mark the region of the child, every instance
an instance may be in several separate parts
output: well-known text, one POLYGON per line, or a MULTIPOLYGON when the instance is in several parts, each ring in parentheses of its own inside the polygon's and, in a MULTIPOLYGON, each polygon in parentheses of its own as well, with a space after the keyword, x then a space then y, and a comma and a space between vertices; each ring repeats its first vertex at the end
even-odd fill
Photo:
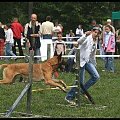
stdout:
MULTIPOLYGON (((66 47, 65 43, 62 39, 62 33, 59 33, 57 34, 58 40, 55 41, 54 46, 54 55, 60 55, 62 51, 62 55, 65 55, 66 51, 66 47)), ((64 71, 64 64, 63 66, 64 62, 64 58, 61 63, 58 67, 58 69, 59 67, 62 72, 64 71)), ((54 76, 57 78, 59 75, 57 71, 55 73, 54 71, 54 76)))
MULTIPOLYGON (((105 32, 103 34, 103 46, 105 54, 106 55, 113 55, 115 51, 115 36, 113 32, 112 31, 112 27, 110 25, 106 25, 105 28, 105 32)), ((112 57, 106 57, 105 60, 105 68, 107 71, 114 72, 114 63, 113 62, 114 58, 112 57)))
MULTIPOLYGON (((12 25, 8 24, 6 26, 6 31, 7 29, 6 34, 5 47, 5 52, 6 56, 17 56, 13 53, 12 49, 13 43, 14 45, 13 33, 11 28, 9 27, 12 25)), ((13 58, 16 60, 16 57, 13 58)), ((9 58, 5 59, 8 60, 8 59, 9 58)))
POLYGON ((63 40, 62 39, 62 33, 58 33, 57 38, 58 36, 58 40, 55 41, 54 46, 54 54, 55 54, 59 55, 62 51, 62 55, 65 55, 66 51, 66 46, 63 40))

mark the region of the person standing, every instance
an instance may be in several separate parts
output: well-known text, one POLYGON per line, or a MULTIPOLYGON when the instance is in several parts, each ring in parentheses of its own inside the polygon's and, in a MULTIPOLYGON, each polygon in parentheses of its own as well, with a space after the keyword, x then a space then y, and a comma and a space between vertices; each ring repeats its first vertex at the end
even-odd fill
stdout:
POLYGON ((13 37, 14 41, 13 52, 16 56, 17 55, 16 50, 16 43, 17 43, 19 51, 19 56, 24 56, 21 43, 21 38, 24 30, 23 27, 19 22, 17 17, 15 17, 14 19, 13 17, 13 22, 11 24, 11 28, 13 32, 13 37))
MULTIPOLYGON (((54 46, 54 55, 60 55, 62 52, 62 55, 65 55, 66 53, 66 47, 65 43, 62 39, 62 33, 61 32, 57 34, 58 39, 55 41, 54 46)), ((63 64, 65 63, 63 58, 62 61, 58 68, 60 68, 60 69, 63 73, 64 69, 64 65, 63 64)))
MULTIPOLYGON (((2 23, 0 21, 0 56, 1 56, 5 55, 4 54, 4 47, 5 39, 5 35, 4 28, 2 28, 2 23)), ((0 58, 1 59, 3 58, 0 57, 0 58)))
MULTIPOLYGON (((65 72, 72 72, 73 68, 73 66, 76 62, 76 58, 72 57, 68 57, 65 67, 65 72)), ((74 43, 73 46, 73 48, 69 51, 68 55, 75 55, 76 57, 76 49, 77 51, 78 44, 74 43)), ((75 42, 76 42, 76 40, 72 41, 75 42)))
MULTIPOLYGON (((103 42, 103 47, 105 55, 113 55, 115 52, 115 36, 113 32, 112 33, 112 29, 111 25, 106 25, 105 28, 105 32, 103 34, 103 39, 104 37, 103 42)), ((114 72, 114 61, 113 63, 114 59, 113 57, 105 57, 105 61, 104 59, 105 63, 105 70, 112 72, 114 72)))
POLYGON ((76 29, 76 37, 81 37, 84 33, 82 26, 83 25, 78 25, 78 27, 76 29))
MULTIPOLYGON (((115 36, 115 29, 113 25, 112 26, 112 22, 111 19, 107 19, 107 22, 105 26, 104 25, 103 28, 103 35, 105 31, 105 27, 106 25, 110 25, 112 29, 111 31, 112 31, 115 36)), ((104 39, 104 38, 103 37, 103 39, 104 39)))
POLYGON ((93 28, 98 26, 96 20, 93 19, 90 24, 89 26, 89 30, 92 30, 93 28))
POLYGON ((48 56, 47 55, 48 51, 50 55, 50 57, 53 57, 53 53, 54 55, 53 50, 53 45, 52 41, 53 31, 54 25, 52 21, 51 23, 51 16, 47 16, 46 19, 46 21, 42 23, 42 27, 41 25, 42 29, 42 38, 44 39, 41 39, 41 50, 40 48, 41 52, 42 57, 43 56, 47 56, 45 57, 40 58, 42 59, 42 61, 46 60, 48 56), (48 49, 48 44, 50 44, 50 45, 51 51, 50 49, 51 53, 50 53, 48 49))
MULTIPOLYGON (((42 33, 41 26, 41 22, 40 24, 37 20, 37 15, 36 14, 32 14, 31 17, 31 18, 30 22, 25 25, 24 34, 24 35, 28 40, 30 44, 29 50, 34 50, 34 56, 40 56, 40 48, 41 44, 40 41, 41 31, 42 33)), ((35 57, 34 59, 34 63, 39 63, 40 59, 41 58, 35 57)))
MULTIPOLYGON (((97 50, 96 45, 96 37, 97 37, 99 33, 99 28, 97 27, 95 27, 90 31, 85 32, 85 34, 77 40, 78 44, 81 45, 80 48, 80 67, 79 78, 80 78, 79 80, 80 84, 83 84, 85 90, 89 89, 92 86, 96 83, 99 78, 100 77, 98 72, 95 66, 95 58, 96 48, 97 50), (85 70, 90 74, 90 79, 84 84, 85 70)), ((73 101, 75 97, 76 88, 74 87, 70 89, 65 97, 65 100, 70 103, 73 104, 75 104, 75 102, 73 101)), ((84 92, 83 90, 79 91, 86 97, 87 97, 84 92)))
MULTIPOLYGON (((5 29, 6 27, 6 33, 5 46, 5 55, 8 56, 17 56, 13 53, 12 48, 14 45, 13 32, 11 28, 11 26, 9 22, 8 25, 7 23, 5 29)), ((7 63, 8 61, 8 59, 10 58, 6 58, 7 63)), ((15 60, 18 58, 14 57, 15 60)))
POLYGON ((53 31, 53 37, 57 37, 57 34, 61 32, 62 34, 62 30, 59 24, 58 19, 57 21, 56 19, 55 24, 53 31))
POLYGON ((42 23, 42 35, 43 39, 52 39, 53 31, 54 25, 52 21, 51 23, 51 16, 47 16, 46 19, 46 21, 42 23))
MULTIPOLYGON (((69 35, 69 37, 75 37, 75 35, 73 31, 74 30, 70 30, 69 35)), ((70 44, 68 45, 71 50, 73 48, 73 44, 70 44)), ((69 42, 73 42, 74 38, 68 38, 69 40, 69 42)))
POLYGON ((61 54, 62 51, 62 55, 65 55, 66 51, 66 47, 65 43, 62 39, 62 33, 58 33, 57 37, 59 38, 55 41, 54 46, 54 54, 59 55, 61 54))

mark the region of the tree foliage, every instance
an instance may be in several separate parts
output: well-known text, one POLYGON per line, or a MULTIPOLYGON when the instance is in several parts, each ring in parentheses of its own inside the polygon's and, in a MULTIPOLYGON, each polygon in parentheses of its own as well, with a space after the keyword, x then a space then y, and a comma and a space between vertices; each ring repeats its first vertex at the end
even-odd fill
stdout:
MULTIPOLYGON (((49 15, 52 17, 52 21, 59 20, 59 22, 63 25, 64 29, 64 32, 68 31, 71 29, 75 30, 78 25, 78 24, 82 24, 84 29, 87 29, 92 19, 94 19, 98 22, 97 23, 103 24, 106 19, 111 17, 113 11, 119 11, 120 6, 119 2, 33 2, 33 12, 37 14, 38 16, 38 20, 41 22, 45 21, 46 16, 49 15)), ((11 21, 12 18, 16 16, 17 17, 18 17, 20 21, 23 25, 27 22, 29 21, 28 8, 28 2, 1 2, 0 5, 0 20, 3 24, 11 21)))

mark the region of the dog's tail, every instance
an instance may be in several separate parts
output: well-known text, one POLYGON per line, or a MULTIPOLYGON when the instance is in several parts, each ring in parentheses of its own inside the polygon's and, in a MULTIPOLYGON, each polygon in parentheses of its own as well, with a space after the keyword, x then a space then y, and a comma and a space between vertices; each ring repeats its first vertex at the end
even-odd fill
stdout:
POLYGON ((8 64, 2 64, 1 66, 0 64, 0 69, 2 69, 8 66, 8 64))

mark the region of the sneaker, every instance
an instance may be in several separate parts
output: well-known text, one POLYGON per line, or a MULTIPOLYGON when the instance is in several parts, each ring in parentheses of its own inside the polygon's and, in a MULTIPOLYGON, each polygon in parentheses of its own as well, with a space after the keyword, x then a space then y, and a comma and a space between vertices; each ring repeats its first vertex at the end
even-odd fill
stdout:
POLYGON ((65 96, 65 100, 72 105, 76 105, 76 103, 74 101, 70 100, 68 100, 65 96))

